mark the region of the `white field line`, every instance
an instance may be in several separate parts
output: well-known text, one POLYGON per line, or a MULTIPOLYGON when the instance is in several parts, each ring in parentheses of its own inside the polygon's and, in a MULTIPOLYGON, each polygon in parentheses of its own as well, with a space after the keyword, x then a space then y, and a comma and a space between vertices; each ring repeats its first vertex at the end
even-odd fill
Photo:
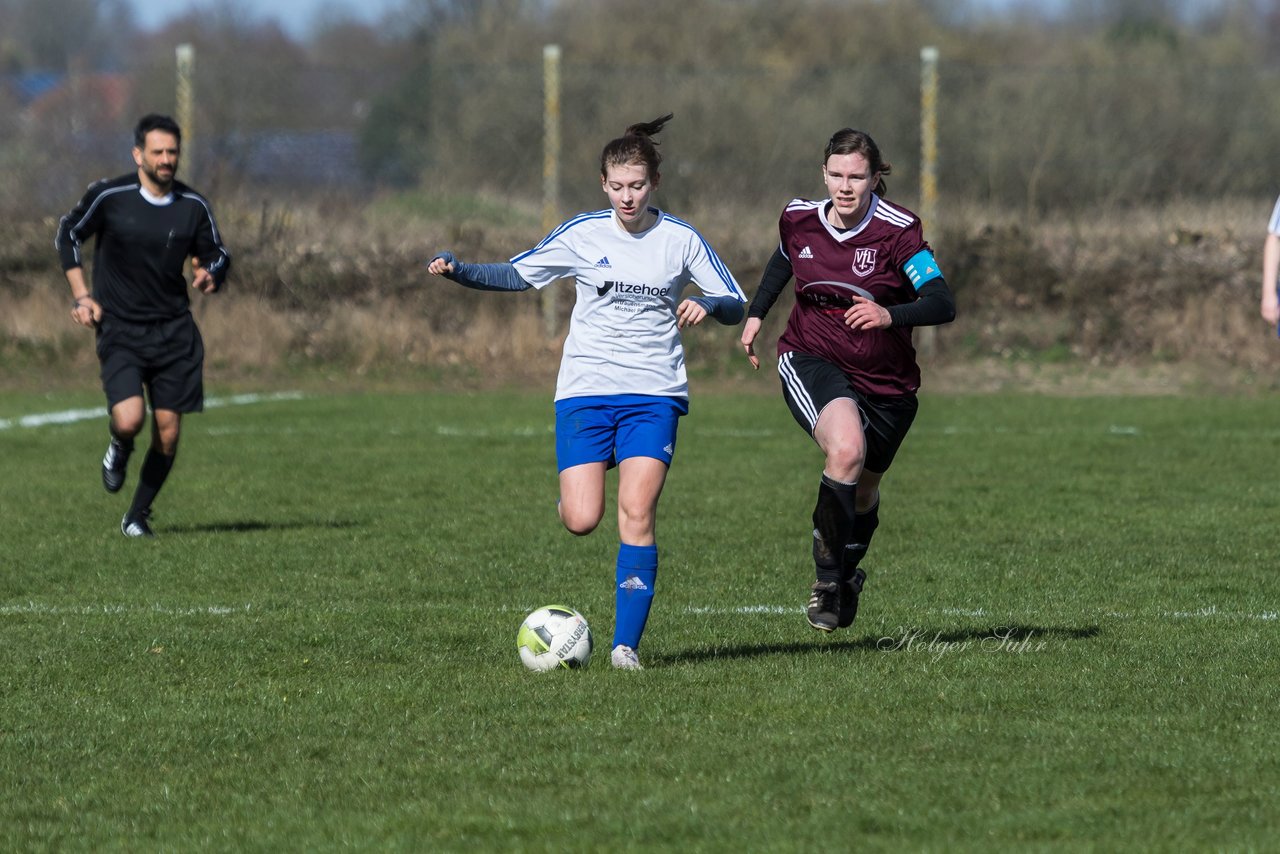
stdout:
MULTIPOLYGON (((1140 426, 1113 424, 1099 429, 1083 430, 1055 427, 1016 429, 998 426, 975 428, 949 425, 931 426, 917 424, 912 429, 913 433, 928 433, 951 437, 1003 435, 1049 437, 1069 435, 1102 436, 1125 438, 1141 438, 1147 435, 1140 426)), ((434 427, 439 436, 473 438, 528 438, 554 432, 554 425, 549 422, 544 426, 531 426, 496 429, 477 429, 459 425, 443 424, 434 427)), ((771 438, 786 432, 765 428, 753 429, 710 427, 696 427, 699 435, 710 438, 739 439, 771 438)), ((1280 438, 1280 428, 1258 430, 1219 430, 1187 429, 1179 431, 1179 435, 1268 440, 1280 438)))
MULTIPOLYGON (((134 604, 49 605, 35 602, 0 604, 0 616, 88 616, 156 614, 172 616, 230 616, 252 614, 259 616, 271 613, 257 608, 252 604, 175 606, 134 604)), ((1160 611, 1145 614, 1132 612, 1105 612, 1099 615, 1105 619, 1125 621, 1148 619, 1244 621, 1280 622, 1280 611, 1263 611, 1254 613, 1223 610, 1214 605, 1192 611, 1160 611)), ((792 616, 803 613, 803 607, 797 605, 756 604, 728 607, 687 606, 682 612, 696 616, 792 616)), ((982 609, 922 609, 921 614, 995 619, 994 615, 982 609)), ((458 610, 457 603, 424 602, 402 607, 414 609, 458 610)), ((489 607, 490 612, 519 614, 534 611, 535 605, 489 607)), ((321 609, 321 613, 355 613, 355 608, 338 606, 321 609)))
MULTIPOLYGON (((28 415, 10 419, 0 419, 0 431, 16 428, 36 428, 53 425, 61 425, 99 418, 105 418, 107 414, 105 406, 88 409, 78 409, 28 415)), ((265 402, 301 399, 305 396, 301 392, 290 391, 267 394, 248 393, 222 398, 218 397, 210 398, 205 401, 205 408, 216 408, 226 406, 246 405, 265 402)))
POLYGON ((20 604, 0 605, 0 616, 86 616, 156 614, 172 616, 224 616, 250 613, 253 605, 221 606, 216 605, 184 607, 173 607, 156 604, 150 605, 90 605, 68 606, 46 605, 33 602, 20 604))
POLYGON ((440 425, 436 427, 437 435, 450 437, 477 438, 527 438, 540 437, 554 434, 554 424, 549 424, 544 427, 520 427, 500 430, 476 429, 447 425, 440 425))
MULTIPOLYGON (((1270 622, 1280 620, 1280 611, 1266 611, 1252 613, 1223 610, 1214 605, 1191 611, 1172 611, 1164 610, 1148 614, 1128 612, 1105 612, 1099 615, 1107 619, 1128 620, 1149 618, 1170 619, 1210 619, 1270 622)), ((803 613, 803 606, 765 605, 761 604, 732 607, 712 607, 690 606, 685 609, 686 613, 696 615, 725 616, 765 614, 774 615, 791 615, 803 613)), ((993 619, 994 615, 984 609, 930 608, 922 609, 920 613, 924 613, 974 618, 993 619)))
MULTIPOLYGON (((435 429, 437 435, 447 437, 459 437, 468 439, 479 438, 538 438, 554 434, 554 424, 548 423, 540 427, 517 427, 502 429, 482 429, 452 425, 438 425, 435 429)), ((712 429, 699 429, 699 435, 711 438, 745 439, 756 438, 767 438, 775 435, 775 431, 769 430, 712 429)))

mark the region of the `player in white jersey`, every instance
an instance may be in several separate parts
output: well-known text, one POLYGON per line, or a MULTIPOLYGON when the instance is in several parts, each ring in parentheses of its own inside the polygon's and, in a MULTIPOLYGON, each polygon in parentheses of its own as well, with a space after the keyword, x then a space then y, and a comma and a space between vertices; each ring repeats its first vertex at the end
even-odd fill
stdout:
POLYGON ((1280 200, 1278 198, 1268 224, 1267 234, 1264 241, 1262 288, 1260 305, 1262 318, 1280 333, 1280 297, 1277 292, 1278 282, 1278 270, 1280 270, 1280 200))
POLYGON ((431 259, 428 270, 474 289, 511 291, 542 288, 568 276, 576 280, 577 297, 562 357, 555 397, 561 521, 570 532, 584 536, 596 528, 605 513, 605 473, 613 465, 619 469, 617 505, 620 543, 616 566, 616 622, 611 660, 615 668, 640 669, 637 650, 652 603, 657 570, 656 508, 674 452, 678 419, 687 412, 688 385, 679 329, 698 325, 709 316, 729 326, 741 321, 746 297, 725 264, 692 226, 648 204, 661 179, 655 136, 672 117, 634 125, 603 148, 600 182, 611 208, 581 215, 564 222, 532 249, 500 264, 465 264, 446 251, 431 259), (689 284, 696 284, 702 295, 681 298, 689 284))

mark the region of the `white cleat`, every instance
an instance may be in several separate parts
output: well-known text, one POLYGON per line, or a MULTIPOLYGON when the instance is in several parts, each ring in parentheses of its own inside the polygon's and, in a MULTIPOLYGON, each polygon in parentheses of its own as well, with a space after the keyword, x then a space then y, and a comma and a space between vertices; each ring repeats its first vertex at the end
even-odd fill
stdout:
POLYGON ((618 645, 612 649, 611 662, 613 667, 617 669, 634 670, 639 670, 643 669, 639 661, 638 655, 634 649, 625 645, 618 645))
POLYGON ((124 536, 131 538, 150 538, 155 536, 149 525, 150 511, 149 509, 132 516, 127 513, 121 520, 121 531, 124 536))

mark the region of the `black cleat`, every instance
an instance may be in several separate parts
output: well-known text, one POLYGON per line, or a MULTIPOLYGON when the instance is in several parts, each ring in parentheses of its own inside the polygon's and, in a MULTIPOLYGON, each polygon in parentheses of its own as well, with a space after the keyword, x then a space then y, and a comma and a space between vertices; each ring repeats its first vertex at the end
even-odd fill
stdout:
POLYGON ((127 447, 112 437, 102 462, 102 480, 105 490, 109 493, 118 493, 124 484, 126 479, 128 461, 132 451, 132 447, 127 447))
POLYGON ((836 582, 824 582, 818 581, 813 584, 811 596, 809 600, 806 613, 808 622, 814 629, 825 632, 832 632, 838 626, 840 595, 840 584, 836 582))
POLYGON ((850 578, 840 583, 839 596, 839 605, 837 627, 842 628, 847 628, 854 622, 858 609, 859 599, 865 580, 865 571, 856 568, 850 578))
POLYGON ((144 510, 139 513, 132 515, 126 514, 121 520, 121 531, 124 536, 132 538, 149 538, 155 536, 149 525, 150 510, 144 510))

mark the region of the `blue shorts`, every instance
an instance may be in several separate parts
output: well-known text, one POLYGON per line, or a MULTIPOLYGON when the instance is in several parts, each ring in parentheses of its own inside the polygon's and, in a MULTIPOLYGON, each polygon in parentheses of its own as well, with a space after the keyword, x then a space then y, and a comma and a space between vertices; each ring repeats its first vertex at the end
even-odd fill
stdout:
POLYGON ((675 447, 678 419, 688 412, 688 401, 684 398, 644 395, 609 395, 568 398, 556 402, 556 452, 559 471, 584 463, 605 462, 611 467, 622 460, 639 456, 655 458, 670 466, 675 447))

